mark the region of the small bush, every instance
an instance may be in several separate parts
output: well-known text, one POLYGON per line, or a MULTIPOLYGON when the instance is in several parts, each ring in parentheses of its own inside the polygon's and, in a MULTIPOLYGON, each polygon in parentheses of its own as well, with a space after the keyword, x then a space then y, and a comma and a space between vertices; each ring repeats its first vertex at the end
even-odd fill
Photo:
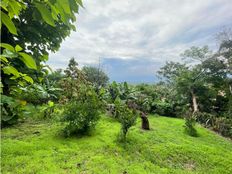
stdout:
POLYGON ((72 99, 66 107, 64 114, 65 115, 62 121, 66 122, 66 126, 64 130, 65 136, 69 136, 73 134, 83 134, 88 133, 90 129, 94 128, 98 121, 100 117, 100 113, 101 103, 97 95, 94 90, 91 87, 83 86, 79 89, 78 97, 72 99))
POLYGON ((195 129, 196 119, 196 114, 192 113, 190 109, 189 111, 186 111, 185 114, 185 130, 188 135, 195 137, 197 136, 197 130, 195 129))
POLYGON ((187 119, 185 121, 185 131, 186 131, 188 135, 195 137, 197 136, 197 130, 195 128, 195 123, 196 123, 195 119, 191 118, 187 119))
POLYGON ((115 104, 115 111, 117 120, 121 123, 121 130, 119 138, 120 141, 124 141, 126 140, 126 136, 130 127, 133 127, 131 126, 135 125, 138 114, 135 110, 129 109, 127 105, 118 99, 116 99, 115 104))

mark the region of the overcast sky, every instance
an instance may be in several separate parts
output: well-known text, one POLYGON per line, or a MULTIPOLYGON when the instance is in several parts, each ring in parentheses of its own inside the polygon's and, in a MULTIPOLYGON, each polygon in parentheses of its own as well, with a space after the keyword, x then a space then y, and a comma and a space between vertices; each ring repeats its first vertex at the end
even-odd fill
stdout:
POLYGON ((132 83, 147 82, 156 82, 155 73, 167 61, 180 61, 179 54, 191 46, 199 46, 208 45, 212 49, 216 49, 215 34, 224 28, 232 27, 232 0, 137 0, 83 0, 85 8, 80 10, 76 23, 77 31, 72 33, 62 44, 59 51, 51 54, 48 63, 53 68, 66 68, 69 58, 74 57, 81 66, 98 64, 99 60, 104 71, 109 74, 111 80, 122 81, 128 81, 132 83))

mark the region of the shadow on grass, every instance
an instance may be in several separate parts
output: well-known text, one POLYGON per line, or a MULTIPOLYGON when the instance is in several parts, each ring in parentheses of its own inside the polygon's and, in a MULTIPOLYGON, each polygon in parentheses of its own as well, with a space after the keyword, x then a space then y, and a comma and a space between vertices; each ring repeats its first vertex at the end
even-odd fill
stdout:
POLYGON ((97 131, 94 130, 96 129, 92 129, 86 132, 75 132, 71 134, 68 136, 66 135, 64 131, 64 127, 60 127, 60 129, 56 131, 55 135, 54 133, 54 138, 65 140, 70 139, 70 140, 73 139, 77 139, 75 140, 87 138, 94 137, 98 135, 97 131))

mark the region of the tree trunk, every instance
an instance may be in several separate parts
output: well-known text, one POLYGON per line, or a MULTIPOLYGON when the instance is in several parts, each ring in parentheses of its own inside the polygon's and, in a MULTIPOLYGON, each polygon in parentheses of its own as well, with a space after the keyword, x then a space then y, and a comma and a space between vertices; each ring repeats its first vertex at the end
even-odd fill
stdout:
POLYGON ((149 123, 149 121, 145 113, 143 112, 140 113, 140 117, 142 120, 142 127, 141 125, 142 129, 146 130, 150 130, 149 123))
POLYGON ((193 113, 195 113, 199 111, 197 101, 196 96, 194 92, 194 90, 191 91, 192 99, 193 109, 193 113))

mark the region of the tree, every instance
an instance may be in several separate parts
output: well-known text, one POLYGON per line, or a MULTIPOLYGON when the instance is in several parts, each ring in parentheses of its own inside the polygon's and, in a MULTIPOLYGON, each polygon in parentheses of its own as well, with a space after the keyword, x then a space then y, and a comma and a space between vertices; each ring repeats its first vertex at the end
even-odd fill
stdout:
POLYGON ((185 130, 188 135, 195 137, 198 135, 197 132, 196 128, 195 127, 196 120, 195 116, 192 112, 190 108, 189 108, 184 112, 185 116, 184 114, 185 122, 185 130))
POLYGON ((99 68, 94 67, 90 66, 84 66, 82 69, 82 70, 85 75, 87 80, 93 84, 97 90, 98 91, 101 87, 105 87, 107 84, 109 80, 109 78, 106 73, 99 68))
POLYGON ((163 66, 159 72, 160 75, 162 75, 168 79, 169 83, 172 83, 175 87, 179 94, 181 94, 187 99, 186 103, 190 98, 193 111, 193 112, 197 112, 199 111, 197 99, 197 93, 199 93, 201 88, 204 88, 204 73, 199 65, 193 68, 188 67, 187 65, 171 62, 172 63, 167 63, 164 67, 163 66))
POLYGON ((184 59, 188 59, 192 61, 197 61, 201 63, 193 65, 182 64, 173 62, 168 63, 158 72, 162 75, 167 78, 168 83, 170 83, 175 86, 177 92, 182 98, 186 102, 186 106, 184 107, 183 111, 185 115, 185 124, 187 132, 192 136, 196 136, 196 131, 194 127, 196 116, 200 111, 199 106, 199 97, 203 95, 208 92, 210 85, 206 83, 207 73, 206 75, 207 70, 201 65, 210 58, 211 53, 207 46, 201 48, 197 47, 191 47, 190 49, 186 50, 181 55, 184 59), (190 104, 191 108, 188 108, 190 104))
POLYGON ((206 60, 210 57, 211 57, 212 53, 213 52, 209 50, 208 46, 198 47, 193 46, 192 48, 191 46, 191 48, 184 51, 185 52, 180 55, 183 59, 187 60, 185 59, 187 59, 191 61, 198 61, 202 62, 206 60))
POLYGON ((181 56, 186 60, 191 60, 192 64, 181 64, 173 62, 166 64, 159 72, 162 76, 166 78, 168 83, 174 86, 176 90, 178 95, 186 104, 187 107, 182 107, 189 112, 184 112, 186 116, 186 126, 188 131, 192 133, 189 134, 195 134, 196 132, 194 129, 194 120, 196 119, 202 123, 208 126, 217 127, 218 132, 222 132, 224 136, 225 135, 230 135, 231 127, 227 125, 231 123, 232 103, 231 86, 232 82, 231 78, 232 76, 231 72, 232 50, 231 37, 223 37, 223 40, 221 40, 219 50, 214 53, 208 50, 208 47, 204 47, 200 48, 196 47, 193 47, 185 51, 181 56), (192 112, 190 115, 190 111, 192 112))
POLYGON ((2 0, 0 5, 1 7, 1 23, 3 24, 1 27, 2 40, 1 47, 5 48, 1 52, 1 72, 3 87, 3 93, 9 96, 10 86, 23 85, 24 81, 32 83, 36 80, 39 81, 43 74, 43 65, 40 63, 48 60, 48 52, 58 50, 60 44, 64 38, 68 36, 71 30, 75 30, 74 23, 76 19, 75 15, 78 11, 79 6, 82 6, 82 0, 65 0, 65 2, 58 0, 39 1, 23 0, 22 1, 16 0, 2 0))
POLYGON ((222 67, 220 70, 225 73, 224 79, 224 83, 225 85, 223 90, 224 90, 228 99, 227 114, 226 112, 227 117, 232 118, 232 77, 232 29, 230 28, 224 30, 217 35, 217 37, 219 41, 220 46, 218 52, 217 57, 221 64, 221 68, 222 67))
POLYGON ((126 102, 128 107, 133 110, 137 110, 141 119, 141 128, 145 130, 150 130, 149 120, 148 119, 147 114, 150 110, 150 101, 151 97, 147 95, 142 94, 140 91, 137 91, 133 93, 130 93, 130 97, 128 97, 126 102))
MULTIPOLYGON (((213 62, 213 58, 214 56, 207 46, 202 46, 204 47, 190 47, 192 48, 186 50, 180 55, 183 59, 187 61, 187 62, 183 64, 172 62, 168 62, 164 67, 163 66, 159 72, 159 74, 166 78, 168 82, 173 84, 176 88, 179 94, 180 94, 184 95, 187 99, 191 99, 192 110, 193 112, 194 113, 199 111, 199 105, 198 101, 199 97, 203 95, 210 89, 209 87, 211 84, 209 82, 210 77, 214 77, 215 79, 216 75, 212 76, 212 74, 210 70, 214 66, 209 67, 213 62), (191 62, 193 64, 188 64, 191 62)), ((219 76, 219 71, 215 72, 217 76, 219 76)))
POLYGON ((118 83, 114 82, 108 86, 108 92, 110 100, 110 102, 113 102, 115 107, 114 108, 111 104, 108 110, 112 111, 114 111, 110 113, 114 115, 117 120, 119 115, 117 114, 116 109, 115 102, 118 103, 117 99, 125 103, 129 109, 141 113, 139 114, 142 121, 141 129, 148 130, 150 129, 149 122, 147 115, 147 111, 148 113, 150 109, 149 102, 150 97, 146 95, 141 94, 140 92, 135 90, 133 87, 129 86, 126 82, 117 84, 118 83))
POLYGON ((92 87, 92 86, 87 85, 83 84, 79 86, 79 91, 76 97, 73 97, 70 101, 66 106, 65 108, 63 122, 67 123, 65 127, 64 132, 66 136, 70 136, 72 134, 83 134, 88 133, 91 129, 95 127, 97 123, 100 118, 100 111, 102 106, 97 94, 96 93, 92 87))
POLYGON ((204 86, 204 77, 203 72, 199 66, 192 68, 185 66, 179 66, 179 64, 178 64, 174 66, 173 67, 174 63, 170 64, 167 64, 162 70, 164 71, 160 71, 161 75, 163 72, 165 76, 166 73, 172 73, 170 74, 169 74, 171 82, 175 87, 177 91, 177 95, 178 93, 186 103, 186 108, 183 112, 185 119, 185 129, 189 135, 194 136, 196 136, 196 129, 194 128, 195 120, 195 116, 199 111, 199 105, 197 97, 200 96, 201 90, 204 86), (180 67, 177 69, 171 69, 174 67, 180 67), (193 108, 189 108, 189 105, 193 106, 191 107, 193 108), (186 111, 186 110, 191 110, 187 112, 186 111))
POLYGON ((130 127, 133 127, 131 126, 135 125, 138 115, 136 111, 137 110, 131 109, 122 101, 118 98, 115 101, 115 111, 117 120, 121 123, 121 132, 120 139, 121 141, 125 141, 126 140, 126 136, 130 127))
POLYGON ((67 0, 63 1, 57 0, 44 0, 40 1, 22 0, 2 0, 0 4, 1 10, 1 23, 0 27, 1 33, 1 53, 0 57, 1 63, 1 84, 0 82, 1 91, 6 99, 4 105, 2 102, 3 107, 5 120, 9 121, 13 118, 18 118, 17 113, 15 114, 9 111, 17 110, 17 108, 14 109, 11 101, 12 96, 11 91, 20 91, 18 86, 26 86, 33 83, 35 81, 40 83, 43 77, 47 72, 42 63, 48 59, 48 52, 58 50, 60 44, 64 38, 68 36, 71 30, 75 30, 74 23, 76 19, 75 15, 78 11, 79 7, 83 5, 81 0, 67 0))
POLYGON ((60 84, 61 88, 64 89, 65 97, 70 100, 71 99, 74 97, 76 97, 78 94, 79 88, 80 90, 80 85, 85 84, 87 84, 87 82, 84 75, 80 69, 79 71, 78 64, 73 57, 69 61, 68 67, 67 67, 65 71, 64 69, 65 77, 61 79, 60 84))

